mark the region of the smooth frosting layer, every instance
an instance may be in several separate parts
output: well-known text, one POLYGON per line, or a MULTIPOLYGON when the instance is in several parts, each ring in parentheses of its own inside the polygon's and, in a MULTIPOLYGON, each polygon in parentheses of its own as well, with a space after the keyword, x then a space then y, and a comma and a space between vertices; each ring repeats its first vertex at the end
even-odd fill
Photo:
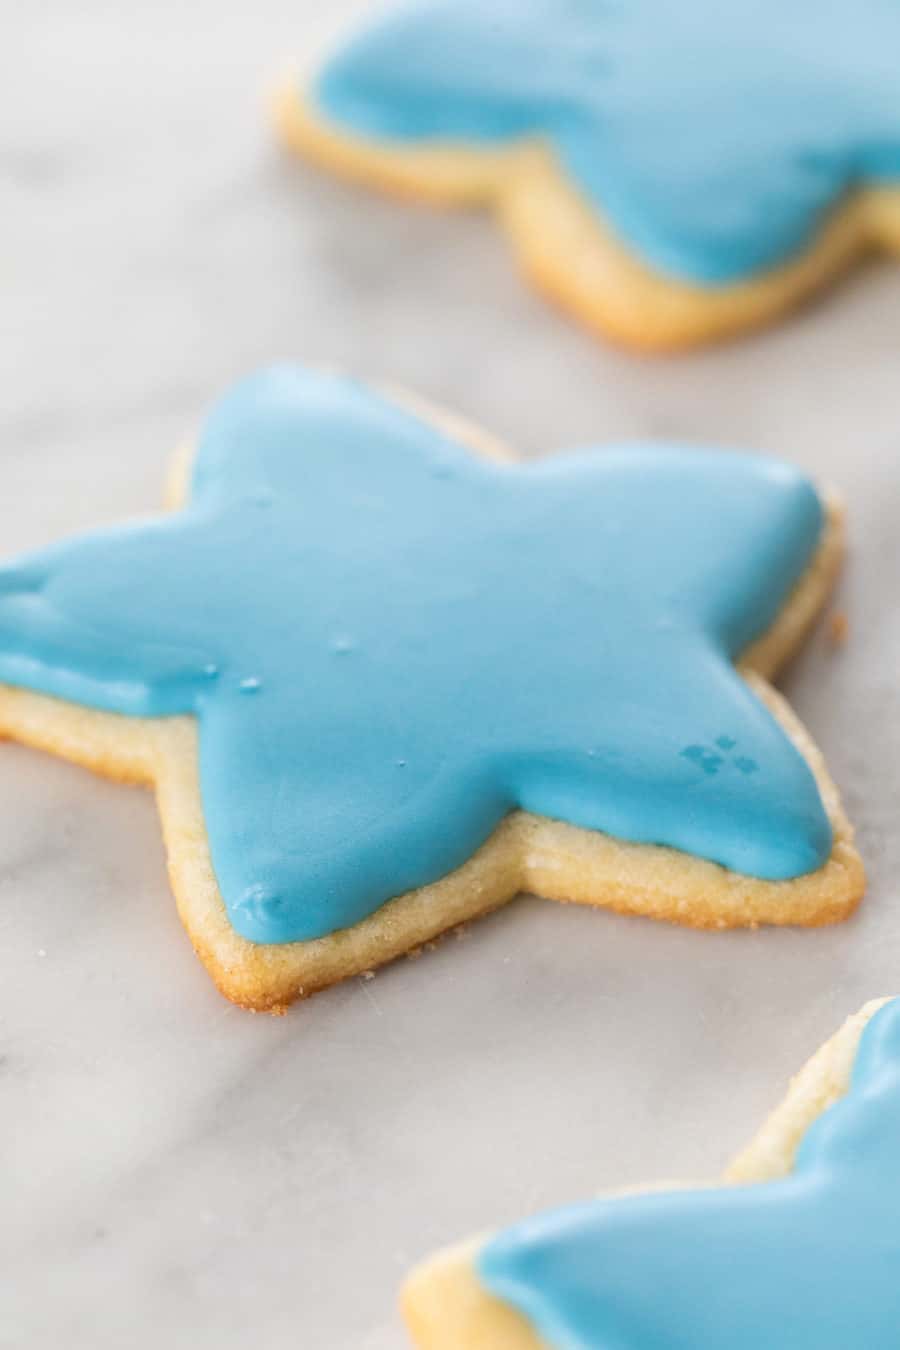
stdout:
POLYGON ((731 659, 770 625, 817 548, 824 517, 813 485, 787 465, 743 456, 669 448, 580 451, 521 466, 492 464, 350 378, 280 367, 243 382, 214 409, 201 435, 186 510, 67 542, 0 569, 0 680, 127 715, 197 714, 202 800, 213 865, 231 922, 258 943, 310 938, 353 924, 394 896, 441 877, 465 861, 514 807, 632 840, 666 844, 760 878, 785 879, 817 869, 831 852, 831 830, 811 772, 780 727, 732 668, 731 659))
POLYGON ((325 64, 313 92, 326 117, 365 138, 409 144, 443 142, 506 143, 535 135, 549 138, 566 172, 633 250, 657 269, 688 280, 715 284, 742 278, 786 259, 808 241, 824 214, 847 190, 861 183, 900 183, 900 4, 895 0, 687 0, 415 0, 389 8, 325 64))
POLYGON ((783 1180, 750 1186, 641 1195, 578 1205, 528 1221, 500 1235, 481 1252, 479 1276, 488 1289, 524 1313, 549 1345, 561 1350, 838 1350, 896 1350, 900 1316, 900 1000, 893 1000, 873 1016, 861 1039, 849 1094, 820 1117, 803 1138, 792 1175, 783 1180))

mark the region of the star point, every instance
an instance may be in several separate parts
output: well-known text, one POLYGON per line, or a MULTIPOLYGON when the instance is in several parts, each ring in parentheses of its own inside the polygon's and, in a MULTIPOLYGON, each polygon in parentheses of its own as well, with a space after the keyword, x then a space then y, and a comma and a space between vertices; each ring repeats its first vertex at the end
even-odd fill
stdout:
MULTIPOLYGON (((894 1273, 900 1257, 900 1231, 896 1222, 900 1169, 900 999, 868 1006, 802 1072, 788 1099, 750 1151, 765 1159, 764 1176, 750 1184, 654 1191, 590 1201, 527 1220, 489 1240, 476 1254, 475 1271, 482 1290, 525 1317, 521 1335, 503 1343, 511 1348, 533 1344, 525 1326, 540 1335, 542 1345, 582 1350, 615 1345, 619 1350, 719 1350, 726 1345, 737 1350, 790 1350, 807 1343, 826 1350, 866 1345, 867 1350, 893 1350, 900 1313, 900 1297, 894 1273), (854 1040, 853 1076, 845 1082, 838 1045, 854 1040), (803 1123, 799 1148, 791 1138, 803 1123)), ((460 1259, 450 1252, 442 1268, 459 1290, 460 1259)), ((445 1303, 444 1318, 451 1327, 463 1307, 445 1303)), ((430 1298, 427 1272, 414 1302, 430 1298)), ((424 1336, 422 1349, 440 1344, 424 1336)))
POLYGON ((506 0, 422 0, 395 6, 336 53, 320 74, 317 92, 321 105, 337 122, 398 143, 472 142, 490 145, 544 134, 586 197, 610 217, 624 239, 662 271, 708 283, 726 282, 782 260, 809 239, 824 213, 860 182, 900 184, 900 119, 893 53, 900 42, 900 16, 892 3, 776 4, 724 8, 709 2, 676 7, 654 0, 624 5, 538 0, 512 5, 506 0))

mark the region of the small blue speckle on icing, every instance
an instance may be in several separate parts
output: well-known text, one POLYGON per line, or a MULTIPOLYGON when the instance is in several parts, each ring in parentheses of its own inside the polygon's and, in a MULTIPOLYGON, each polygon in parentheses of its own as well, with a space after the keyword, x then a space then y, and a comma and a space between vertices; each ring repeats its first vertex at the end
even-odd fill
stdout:
POLYGON ((893 1000, 876 1013, 862 1035, 848 1095, 824 1113, 807 1132, 787 1179, 740 1187, 658 1193, 589 1202, 526 1221, 487 1243, 477 1263, 484 1287, 520 1310, 555 1350, 771 1350, 897 1350, 900 1313, 900 1000, 893 1000))
POLYGON ((895 0, 742 0, 735 4, 705 0, 410 0, 372 21, 326 64, 315 86, 315 99, 327 117, 361 136, 401 143, 467 142, 502 143, 537 135, 549 137, 565 170, 631 247, 651 264, 673 276, 713 284, 739 279, 784 260, 806 244, 825 212, 858 183, 900 184, 900 4, 895 0))
POLYGON ((121 714, 198 716, 202 802, 215 875, 234 928, 257 943, 312 938, 358 922, 393 896, 440 878, 464 862, 515 807, 638 842, 666 844, 760 878, 785 879, 818 869, 831 852, 830 826, 807 762, 732 667, 732 658, 770 625, 819 544, 823 512, 813 485, 786 465, 745 456, 650 447, 568 453, 527 465, 491 464, 350 378, 279 367, 242 383, 214 409, 199 439, 188 506, 177 514, 89 535, 0 568, 0 680, 121 714), (255 506, 261 493, 272 497, 262 524, 255 506), (740 771, 737 754, 756 765, 753 775, 740 771))

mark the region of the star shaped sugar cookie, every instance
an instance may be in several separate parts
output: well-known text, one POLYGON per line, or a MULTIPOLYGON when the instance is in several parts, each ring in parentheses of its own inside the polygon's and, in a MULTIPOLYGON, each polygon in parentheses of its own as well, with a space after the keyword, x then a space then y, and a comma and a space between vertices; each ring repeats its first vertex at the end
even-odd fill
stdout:
POLYGON ((868 250, 900 251, 900 7, 895 0, 759 0, 756 4, 693 0, 409 0, 388 7, 279 98, 278 118, 288 143, 339 172, 436 203, 490 205, 506 228, 523 267, 539 286, 590 325, 627 344, 642 349, 679 348, 762 324, 816 291, 868 250))
POLYGON ((227 996, 252 1008, 276 1008, 345 976, 367 970, 510 898, 519 890, 704 926, 833 922, 854 908, 865 884, 850 830, 818 752, 764 678, 795 648, 825 597, 841 556, 841 516, 800 473, 770 460, 672 447, 587 450, 517 465, 485 439, 343 376, 278 367, 241 383, 208 416, 171 514, 78 538, 0 567, 0 731, 115 776, 156 786, 178 907, 194 945, 227 996))
POLYGON ((408 1282, 403 1302, 420 1350, 696 1350, 795 1350, 804 1345, 820 1350, 895 1350, 900 1322, 900 1222, 900 999, 871 1003, 818 1052, 793 1082, 787 1098, 718 1187, 654 1191, 596 1200, 528 1220, 496 1236, 447 1251, 420 1268, 408 1282))

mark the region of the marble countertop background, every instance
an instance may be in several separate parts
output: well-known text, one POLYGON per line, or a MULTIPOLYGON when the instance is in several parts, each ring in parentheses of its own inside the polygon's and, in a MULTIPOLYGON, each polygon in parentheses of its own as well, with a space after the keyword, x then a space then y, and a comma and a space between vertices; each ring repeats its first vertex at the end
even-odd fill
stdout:
MULTIPOLYGON (((807 1055, 865 998, 900 990, 898 509, 900 505, 900 267, 876 263, 788 325, 757 339, 680 360, 636 360, 604 348, 558 317, 519 283, 507 248, 487 219, 402 208, 282 159, 265 126, 265 83, 322 40, 317 0, 262 0, 246 5, 47 0, 6 10, 0 128, 0 552, 6 554, 156 506, 169 454, 220 390, 245 370, 285 357, 337 364, 404 383, 538 455, 569 444, 654 437, 772 450, 834 482, 848 499, 854 551, 839 600, 851 620, 848 646, 835 650, 820 630, 784 685, 824 750, 858 828, 872 883, 859 917, 833 930, 705 935, 524 899, 418 959, 332 990, 280 1019, 245 1014, 220 999, 193 955, 174 913, 152 799, 10 744, 0 747, 0 1330, 3 1350, 206 1350, 401 1350, 394 1292, 409 1263, 443 1242, 603 1188, 666 1178, 710 1179, 753 1131, 807 1055)), ((336 27, 355 7, 332 3, 328 23, 336 27)))

